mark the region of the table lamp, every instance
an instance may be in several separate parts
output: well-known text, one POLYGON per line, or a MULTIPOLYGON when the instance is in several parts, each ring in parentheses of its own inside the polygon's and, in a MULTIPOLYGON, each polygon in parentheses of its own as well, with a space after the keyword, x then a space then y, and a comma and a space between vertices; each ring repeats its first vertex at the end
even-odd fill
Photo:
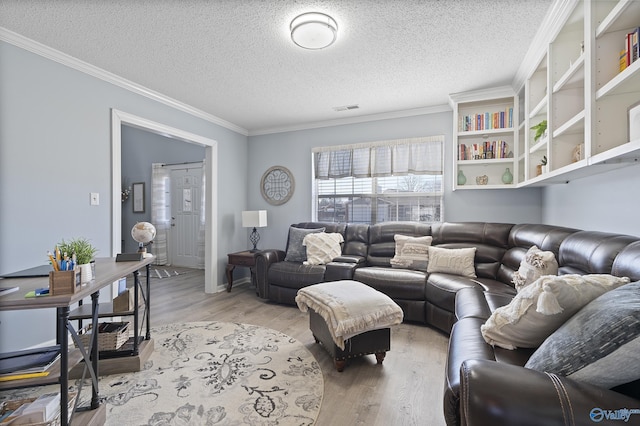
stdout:
POLYGON ((253 228, 251 233, 249 239, 253 246, 252 252, 258 251, 257 244, 260 238, 256 228, 261 227, 267 227, 267 210, 260 210, 258 211, 242 211, 242 226, 246 228, 253 228))

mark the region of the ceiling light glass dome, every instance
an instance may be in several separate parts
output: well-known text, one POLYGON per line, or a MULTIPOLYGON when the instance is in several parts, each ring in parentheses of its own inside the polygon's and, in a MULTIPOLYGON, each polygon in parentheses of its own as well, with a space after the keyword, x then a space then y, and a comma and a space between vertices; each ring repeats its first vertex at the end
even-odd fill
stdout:
POLYGON ((335 42, 337 35, 337 22, 331 17, 323 13, 315 12, 308 12, 300 15, 293 19, 290 25, 291 37, 294 43, 302 48, 314 50, 326 48, 335 42))

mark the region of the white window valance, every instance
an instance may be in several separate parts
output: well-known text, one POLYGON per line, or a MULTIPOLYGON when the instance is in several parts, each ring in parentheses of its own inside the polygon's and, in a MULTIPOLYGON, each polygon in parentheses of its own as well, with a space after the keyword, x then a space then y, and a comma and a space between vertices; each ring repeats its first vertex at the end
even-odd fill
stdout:
POLYGON ((397 176, 410 174, 439 175, 443 174, 443 155, 444 135, 384 141, 361 144, 314 148, 313 150, 316 179, 324 179, 350 177, 362 178, 371 177, 397 176))

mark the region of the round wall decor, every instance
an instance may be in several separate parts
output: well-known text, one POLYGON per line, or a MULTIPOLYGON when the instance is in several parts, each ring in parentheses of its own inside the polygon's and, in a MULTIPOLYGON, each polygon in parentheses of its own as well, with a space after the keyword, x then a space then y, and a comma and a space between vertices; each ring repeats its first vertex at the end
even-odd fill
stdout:
POLYGON ((281 205, 287 202, 293 194, 295 186, 294 178, 291 172, 286 168, 282 166, 273 166, 266 171, 262 177, 260 187, 263 198, 269 203, 273 205, 281 205))

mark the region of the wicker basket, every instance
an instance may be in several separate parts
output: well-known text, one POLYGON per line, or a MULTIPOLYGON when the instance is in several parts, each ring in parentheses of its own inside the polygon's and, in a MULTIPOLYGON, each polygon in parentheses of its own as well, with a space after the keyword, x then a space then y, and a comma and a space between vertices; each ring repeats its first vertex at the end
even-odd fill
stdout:
MULTIPOLYGON (((18 409, 21 405, 35 401, 38 397, 34 397, 30 398, 20 399, 5 401, 0 410, 0 416, 5 414, 7 411, 11 410, 12 411, 18 409)), ((55 417, 47 422, 33 423, 26 424, 25 426, 57 426, 61 425, 60 412, 59 410, 55 417)), ((73 392, 69 392, 68 397, 68 413, 70 417, 74 406, 77 393, 73 392)))
MULTIPOLYGON (((129 329, 129 322, 105 322, 99 323, 98 330, 98 351, 106 351, 117 350, 128 340, 129 336, 128 327, 129 329)), ((80 330, 78 334, 80 340, 85 348, 88 348, 92 337, 92 326, 90 323, 89 325, 80 330)))

